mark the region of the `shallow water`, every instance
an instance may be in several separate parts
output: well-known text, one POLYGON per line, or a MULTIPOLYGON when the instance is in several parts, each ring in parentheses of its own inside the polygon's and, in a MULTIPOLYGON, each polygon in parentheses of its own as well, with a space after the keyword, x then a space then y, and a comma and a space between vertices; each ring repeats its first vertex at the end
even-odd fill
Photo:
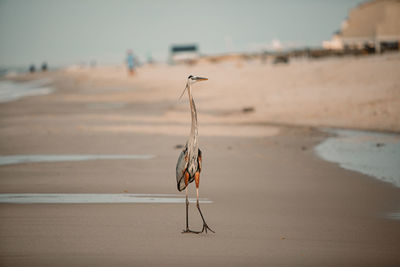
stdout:
POLYGON ((385 216, 384 217, 395 220, 400 220, 400 212, 392 212, 394 213, 390 213, 385 216))
POLYGON ((53 92, 53 88, 50 87, 51 79, 40 79, 35 81, 23 82, 0 81, 0 103, 4 102, 8 102, 12 101, 17 100, 23 97, 37 95, 45 95, 53 92))
MULTIPOLYGON (((23 204, 33 204, 46 203, 59 204, 96 203, 170 203, 185 203, 185 197, 177 194, 48 194, 26 193, 20 194, 0 194, 0 203, 23 204)), ((212 203, 212 201, 205 198, 200 198, 199 203, 212 203)), ((195 203, 197 199, 192 198, 188 199, 191 203, 195 203)))
POLYGON ((40 155, 0 155, 0 165, 5 165, 25 163, 42 162, 59 162, 76 161, 97 160, 101 160, 108 159, 106 160, 127 159, 135 159, 144 160, 151 159, 155 157, 154 155, 139 154, 117 155, 82 155, 78 154, 74 155, 75 154, 67 155, 44 155, 38 154, 40 155))
POLYGON ((376 178, 385 182, 389 182, 400 188, 400 134, 392 134, 362 131, 329 129, 323 129, 338 136, 329 138, 314 148, 319 156, 328 161, 337 163, 343 168, 359 172, 376 178))

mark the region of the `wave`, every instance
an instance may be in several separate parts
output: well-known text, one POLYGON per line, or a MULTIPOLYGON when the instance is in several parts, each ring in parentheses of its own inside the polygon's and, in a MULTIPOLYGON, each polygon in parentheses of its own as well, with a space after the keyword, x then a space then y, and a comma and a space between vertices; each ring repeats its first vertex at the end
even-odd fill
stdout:
POLYGON ((17 100, 23 97, 38 95, 44 95, 49 94, 54 91, 50 85, 52 81, 47 78, 46 79, 42 79, 26 82, 15 82, 6 80, 0 81, 0 103, 9 102, 17 100))

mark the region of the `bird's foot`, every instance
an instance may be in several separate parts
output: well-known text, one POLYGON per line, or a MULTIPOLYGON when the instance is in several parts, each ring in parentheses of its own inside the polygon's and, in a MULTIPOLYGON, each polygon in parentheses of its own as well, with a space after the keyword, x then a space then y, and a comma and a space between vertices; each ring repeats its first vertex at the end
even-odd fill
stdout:
POLYGON ((198 234, 202 232, 197 231, 193 231, 187 228, 188 229, 183 230, 182 233, 182 234, 189 233, 198 234))
POLYGON ((203 227, 201 232, 202 234, 205 230, 206 234, 208 229, 210 231, 213 233, 215 233, 215 231, 214 231, 210 228, 209 227, 204 221, 203 223, 203 227))

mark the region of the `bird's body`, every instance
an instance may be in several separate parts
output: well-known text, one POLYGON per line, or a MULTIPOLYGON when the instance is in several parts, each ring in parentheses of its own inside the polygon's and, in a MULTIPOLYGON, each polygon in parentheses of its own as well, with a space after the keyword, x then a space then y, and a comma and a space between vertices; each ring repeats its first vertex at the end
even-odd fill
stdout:
POLYGON ((208 80, 207 78, 197 77, 190 75, 188 79, 185 89, 182 94, 183 95, 186 89, 188 93, 191 112, 191 129, 189 137, 183 149, 178 158, 176 169, 177 189, 180 191, 186 189, 186 229, 183 233, 201 233, 199 232, 191 231, 188 226, 188 208, 189 204, 187 186, 194 181, 196 182, 197 201, 197 207, 203 220, 203 229, 201 232, 205 231, 209 230, 213 232, 208 226, 205 221, 199 206, 199 196, 198 191, 200 178, 200 174, 202 166, 202 154, 198 144, 198 136, 197 113, 195 104, 191 92, 191 84, 198 81, 208 80))
POLYGON ((200 168, 201 163, 199 162, 199 158, 201 158, 201 151, 202 150, 198 149, 197 153, 195 153, 189 154, 188 149, 186 144, 183 150, 180 154, 178 160, 176 168, 177 188, 180 192, 186 188, 185 179, 185 172, 188 172, 189 176, 188 184, 189 182, 189 184, 193 182, 194 181, 196 172, 201 172, 201 166, 200 168), (188 161, 185 160, 187 157, 188 161))
POLYGON ((176 170, 176 174, 178 190, 181 191, 186 188, 185 182, 184 180, 186 171, 189 175, 189 183, 194 182, 196 171, 201 172, 200 168, 199 155, 201 155, 201 151, 199 149, 198 140, 197 117, 197 113, 195 104, 190 91, 188 91, 190 103, 191 111, 191 118, 192 124, 191 129, 190 136, 185 145, 185 146, 178 159, 176 170))

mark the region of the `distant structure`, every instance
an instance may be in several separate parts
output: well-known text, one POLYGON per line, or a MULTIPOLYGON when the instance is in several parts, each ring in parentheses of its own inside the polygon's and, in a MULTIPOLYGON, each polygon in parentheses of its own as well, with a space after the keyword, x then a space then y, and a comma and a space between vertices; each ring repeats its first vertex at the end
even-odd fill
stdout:
POLYGON ((349 49, 365 49, 372 50, 377 53, 383 52, 389 50, 399 50, 400 34, 400 0, 375 0, 363 3, 350 11, 348 19, 342 23, 341 30, 333 35, 332 40, 323 42, 323 47, 326 49, 338 50, 349 49))
POLYGON ((29 71, 30 73, 34 73, 36 70, 34 63, 33 65, 32 63, 29 67, 29 71))
POLYGON ((41 70, 44 72, 45 72, 49 69, 48 68, 47 62, 43 62, 41 66, 41 70))
POLYGON ((188 45, 172 45, 170 49, 170 61, 172 64, 181 63, 193 64, 200 56, 198 50, 198 46, 194 44, 190 44, 188 45))

